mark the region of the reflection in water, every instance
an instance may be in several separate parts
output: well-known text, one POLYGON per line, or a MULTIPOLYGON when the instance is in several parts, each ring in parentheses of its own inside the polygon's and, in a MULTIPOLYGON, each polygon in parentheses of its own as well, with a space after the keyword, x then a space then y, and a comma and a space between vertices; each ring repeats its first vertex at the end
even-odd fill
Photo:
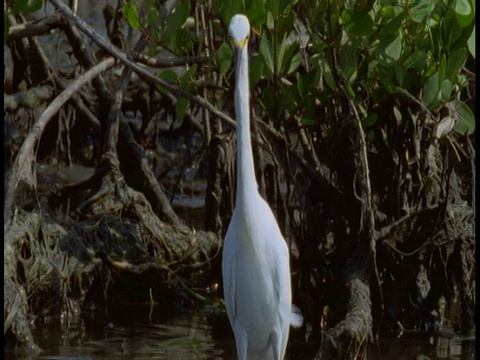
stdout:
MULTIPOLYGON (((60 321, 38 325, 34 333, 36 342, 43 350, 39 359, 152 359, 235 359, 235 344, 226 313, 207 307, 187 311, 157 306, 153 308, 141 305, 131 306, 114 309, 108 316, 85 317, 79 323, 61 327, 60 321)), ((456 359, 463 360, 475 358, 475 340, 463 341, 452 333, 447 337, 431 337, 418 333, 383 337, 375 344, 371 345, 368 360, 400 359, 456 359)), ((319 344, 304 345, 289 343, 286 359, 312 359, 317 351, 319 344)))
POLYGON ((413 332, 404 334, 395 338, 393 337, 382 337, 371 349, 369 359, 378 360, 383 360, 387 357, 397 360, 404 360, 419 359, 428 360, 451 359, 466 360, 475 359, 475 341, 472 337, 463 339, 453 333, 446 333, 441 336, 430 336, 424 333, 413 332))
POLYGON ((230 332, 228 321, 224 314, 212 313, 204 310, 178 313, 171 309, 166 309, 162 312, 157 306, 151 314, 149 307, 141 306, 133 306, 115 310, 111 313, 108 321, 97 317, 93 318, 86 318, 79 326, 71 326, 67 329, 61 329, 60 324, 54 324, 38 327, 35 334, 37 343, 44 351, 39 358, 44 359, 146 359, 229 359, 234 358, 234 344, 233 337, 230 332))

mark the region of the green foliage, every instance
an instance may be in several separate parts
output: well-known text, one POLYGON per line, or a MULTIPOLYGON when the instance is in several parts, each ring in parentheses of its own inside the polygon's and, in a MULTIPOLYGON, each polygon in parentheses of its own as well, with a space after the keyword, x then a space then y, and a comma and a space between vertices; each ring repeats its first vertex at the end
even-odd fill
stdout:
POLYGON ((264 66, 264 62, 263 57, 258 54, 253 54, 250 59, 250 85, 251 87, 255 87, 263 76, 263 75, 265 71, 264 66))
POLYGON ((6 1, 4 5, 6 8, 4 12, 4 44, 7 44, 8 36, 9 34, 10 22, 8 18, 8 14, 11 13, 15 15, 22 13, 28 13, 35 12, 41 9, 43 5, 43 0, 16 0, 12 1, 6 1))
POLYGON ((190 14, 191 7, 190 0, 181 0, 175 9, 175 11, 169 14, 165 20, 163 33, 162 34, 162 41, 176 53, 181 54, 185 54, 189 52, 193 46, 192 43, 190 33, 182 27, 190 14))
POLYGON ((475 58, 475 25, 470 36, 467 42, 468 49, 471 55, 475 58))
POLYGON ((219 67, 219 70, 222 75, 226 75, 232 64, 233 58, 233 54, 231 46, 230 47, 227 43, 223 43, 219 48, 216 54, 217 58, 217 62, 219 67))
MULTIPOLYGON (((163 80, 172 84, 176 84, 179 77, 177 73, 173 70, 169 69, 167 69, 163 71, 157 76, 163 80)), ((157 85, 157 90, 161 92, 162 93, 168 93, 168 90, 159 85, 157 85)))
POLYGON ((245 0, 239 1, 212 0, 213 9, 214 9, 216 13, 220 15, 224 20, 227 25, 230 20, 235 14, 240 13, 245 13, 245 0))
MULTIPOLYGON (((250 0, 234 1, 212 0, 212 13, 206 13, 215 37, 214 59, 210 60, 207 72, 216 71, 221 76, 228 78, 232 73, 233 56, 226 29, 232 16, 237 13, 245 13, 253 28, 256 47, 251 55, 250 78, 251 87, 257 87, 258 97, 266 115, 276 121, 284 121, 295 114, 308 126, 314 127, 323 122, 335 124, 335 110, 330 103, 332 98, 344 96, 342 89, 363 109, 363 121, 371 127, 386 126, 385 122, 370 114, 380 114, 377 109, 394 101, 400 108, 406 103, 410 112, 420 111, 414 103, 420 104, 434 113, 453 101, 462 102, 461 91, 469 84, 470 76, 462 70, 470 57, 475 58, 475 3, 471 0, 399 0, 365 1, 250 0)), ((125 1, 123 12, 129 26, 136 30, 150 32, 153 54, 162 48, 178 56, 203 54, 207 29, 200 29, 198 34, 188 22, 196 18, 191 0, 180 0, 173 11, 165 16, 160 3, 153 1, 142 2, 142 7, 135 1, 125 1)), ((201 67, 191 67, 184 70, 164 71, 159 74, 185 89, 195 90, 194 84, 201 67)), ((16 13, 38 10, 43 5, 43 0, 15 0, 8 3, 7 12, 16 13)), ((475 128, 463 106, 457 105, 469 125, 458 125, 455 129, 460 133, 469 133, 475 128)), ((177 111, 183 118, 185 102, 180 99, 177 111)), ((4 36, 8 36, 8 17, 4 15, 4 36)), ((380 134, 382 130, 376 129, 375 133, 380 134)))
POLYGON ((452 103, 454 108, 454 113, 456 113, 457 117, 455 125, 455 131, 462 135, 470 135, 474 133, 475 127, 475 118, 470 108, 464 103, 455 99, 452 103))
POLYGON ((124 15, 127 20, 128 24, 134 29, 139 31, 142 27, 139 16, 137 8, 135 5, 129 2, 126 2, 123 7, 123 11, 124 15))
POLYGON ((5 11, 4 13, 4 44, 8 43, 7 42, 9 31, 10 24, 8 15, 5 11))
MULTIPOLYGON (((212 0, 212 20, 215 41, 214 58, 209 64, 207 72, 214 71, 227 79, 233 72, 233 56, 226 29, 232 16, 237 13, 244 13, 249 19, 254 31, 250 67, 250 86, 256 89, 259 103, 267 117, 275 121, 287 121, 293 114, 302 120, 303 125, 313 129, 322 124, 332 128, 337 125, 348 126, 353 118, 339 119, 331 99, 344 97, 343 88, 360 110, 363 124, 368 128, 368 140, 373 143, 378 142, 384 146, 392 143, 390 126, 384 115, 392 105, 413 114, 427 109, 434 113, 455 102, 459 117, 454 130, 460 134, 471 134, 474 130, 474 119, 459 94, 469 84, 470 76, 463 70, 469 57, 475 57, 475 5, 473 0, 437 0, 364 1, 248 0, 233 2, 212 0)), ((125 16, 132 28, 144 31, 149 26, 158 45, 180 56, 193 53, 202 54, 206 29, 198 33, 184 24, 195 15, 189 0, 181 0, 172 13, 162 19, 160 7, 154 2, 147 8, 146 21, 140 20, 136 6, 128 2, 124 8, 125 16)), ((200 68, 191 67, 183 74, 163 71, 160 75, 186 89, 195 90, 194 84, 200 68)), ((177 115, 182 119, 188 102, 180 100, 177 105, 177 115)))
MULTIPOLYGON (((174 84, 186 91, 192 92, 195 87, 195 74, 198 68, 196 64, 194 64, 186 69, 185 73, 181 76, 173 70, 169 69, 162 71, 159 75, 160 78, 172 84, 174 84)), ((177 101, 175 105, 175 112, 177 121, 182 122, 184 118, 190 103, 186 98, 181 97, 177 97, 177 101)), ((168 90, 157 84, 157 90, 162 93, 168 93, 168 90)))
MULTIPOLYGON (((179 86, 187 91, 192 92, 195 84, 194 77, 197 70, 197 65, 195 64, 188 68, 186 72, 179 80, 179 86)), ((186 111, 189 105, 189 101, 183 97, 179 97, 177 100, 176 106, 175 108, 177 120, 181 122, 183 121, 186 111)))
POLYGON ((18 14, 24 12, 28 13, 29 12, 33 12, 37 11, 41 9, 43 5, 43 0, 15 0, 13 8, 13 14, 18 14))

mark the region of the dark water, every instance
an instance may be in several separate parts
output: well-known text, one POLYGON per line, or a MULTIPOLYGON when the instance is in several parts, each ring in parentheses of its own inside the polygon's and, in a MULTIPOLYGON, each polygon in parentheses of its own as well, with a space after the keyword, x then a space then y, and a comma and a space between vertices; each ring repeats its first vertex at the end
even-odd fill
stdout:
POLYGON ((398 335, 396 337, 390 336, 381 337, 377 343, 370 345, 369 359, 380 360, 424 360, 453 359, 466 360, 475 359, 475 342, 473 338, 466 339, 451 333, 443 335, 431 336, 419 333, 406 334, 398 335))
MULTIPOLYGON (((60 325, 59 321, 49 324, 38 325, 34 334, 36 342, 42 349, 39 359, 177 359, 235 359, 235 343, 226 314, 207 307, 188 311, 177 311, 170 309, 149 308, 148 306, 130 306, 117 309, 109 315, 109 320, 101 319, 97 317, 83 320, 79 323, 68 327, 60 325)), ((301 347, 293 345, 285 359, 299 359, 306 358, 298 351, 304 351, 301 347)), ((310 349, 310 359, 316 350, 310 349)))
MULTIPOLYGON (((179 310, 140 305, 119 308, 105 316, 84 316, 82 320, 63 327, 59 320, 46 324, 37 324, 34 334, 36 342, 43 350, 38 359, 183 359, 235 359, 235 345, 226 314, 218 310, 207 307, 189 310, 179 310)), ((475 344, 473 340, 462 340, 452 334, 445 337, 431 337, 416 333, 382 337, 379 341, 369 346, 370 352, 369 359, 378 360, 392 359, 409 360, 459 359, 463 360, 475 358, 475 344)), ((305 345, 289 342, 286 359, 312 359, 317 351, 319 344, 305 345)), ((15 358, 7 354, 6 358, 15 358)))

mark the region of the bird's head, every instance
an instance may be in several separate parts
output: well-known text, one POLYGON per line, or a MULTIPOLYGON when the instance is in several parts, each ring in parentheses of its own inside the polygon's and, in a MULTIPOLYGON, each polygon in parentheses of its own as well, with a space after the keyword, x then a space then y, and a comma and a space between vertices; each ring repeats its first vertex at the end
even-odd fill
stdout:
POLYGON ((241 14, 236 14, 238 15, 233 16, 230 22, 229 27, 229 35, 231 36, 234 46, 241 49, 247 44, 250 34, 250 24, 247 17, 241 14))

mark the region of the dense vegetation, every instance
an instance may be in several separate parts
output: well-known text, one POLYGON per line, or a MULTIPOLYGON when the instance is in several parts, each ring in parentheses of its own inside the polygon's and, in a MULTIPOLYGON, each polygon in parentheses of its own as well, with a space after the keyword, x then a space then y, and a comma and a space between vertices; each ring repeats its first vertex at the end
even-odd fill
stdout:
MULTIPOLYGON (((56 297, 57 310, 74 298, 80 308, 109 290, 112 296, 122 292, 98 275, 106 266, 134 274, 154 271, 155 275, 144 286, 157 288, 159 298, 173 290, 157 283, 172 278, 195 299, 204 297, 192 292, 189 284, 208 286, 220 280, 218 250, 233 208, 234 168, 233 105, 233 56, 226 29, 234 13, 246 13, 252 25, 250 79, 257 178, 262 193, 274 209, 291 249, 294 297, 306 320, 303 331, 292 333, 299 341, 320 342, 322 332, 327 332, 317 357, 351 358, 363 354, 369 341, 381 330, 404 328, 435 330, 446 315, 438 305, 445 297, 451 310, 447 318, 454 329, 468 333, 474 328, 475 288, 474 284, 475 130, 475 4, 472 0, 356 1, 271 1, 173 0, 160 4, 154 1, 118 1, 116 8, 106 5, 104 12, 107 36, 115 48, 56 0, 49 1, 60 11, 35 21, 26 21, 23 15, 41 8, 43 1, 6 1, 4 38, 13 55, 11 82, 5 85, 5 166, 10 169, 5 198, 5 290, 30 306, 28 311, 12 297, 4 302, 4 324, 16 344, 29 336, 25 320, 46 306, 42 297, 56 297), (192 234, 181 215, 173 210, 163 190, 167 188, 173 197, 193 179, 206 182, 204 232, 192 234), (52 291, 50 281, 32 281, 28 275, 45 271, 52 277, 51 261, 38 269, 32 256, 72 256, 67 247, 85 253, 85 268, 63 270, 64 291, 52 291), (56 163, 95 167, 95 175, 57 189, 38 187, 37 165, 56 163), (36 36, 52 37, 50 29, 61 29, 62 46, 70 53, 74 71, 49 63, 36 36), (84 91, 77 85, 68 96, 76 95, 57 112, 50 109, 68 83, 98 64, 104 64, 84 91), (112 225, 120 234, 130 233, 142 256, 119 256, 129 245, 113 237, 112 225), (193 252, 175 232, 177 228, 204 241, 193 252), (50 239, 52 253, 43 254, 34 233, 50 239), (147 161, 146 153, 156 158, 179 152, 175 161, 147 161), (17 194, 27 189, 39 195, 21 203, 17 194), (119 61, 120 77, 112 71, 111 55, 119 61), (63 238, 70 246, 57 245, 63 238)), ((212 298, 222 298, 219 290, 212 298)), ((102 299, 107 307, 112 299, 102 299)))

